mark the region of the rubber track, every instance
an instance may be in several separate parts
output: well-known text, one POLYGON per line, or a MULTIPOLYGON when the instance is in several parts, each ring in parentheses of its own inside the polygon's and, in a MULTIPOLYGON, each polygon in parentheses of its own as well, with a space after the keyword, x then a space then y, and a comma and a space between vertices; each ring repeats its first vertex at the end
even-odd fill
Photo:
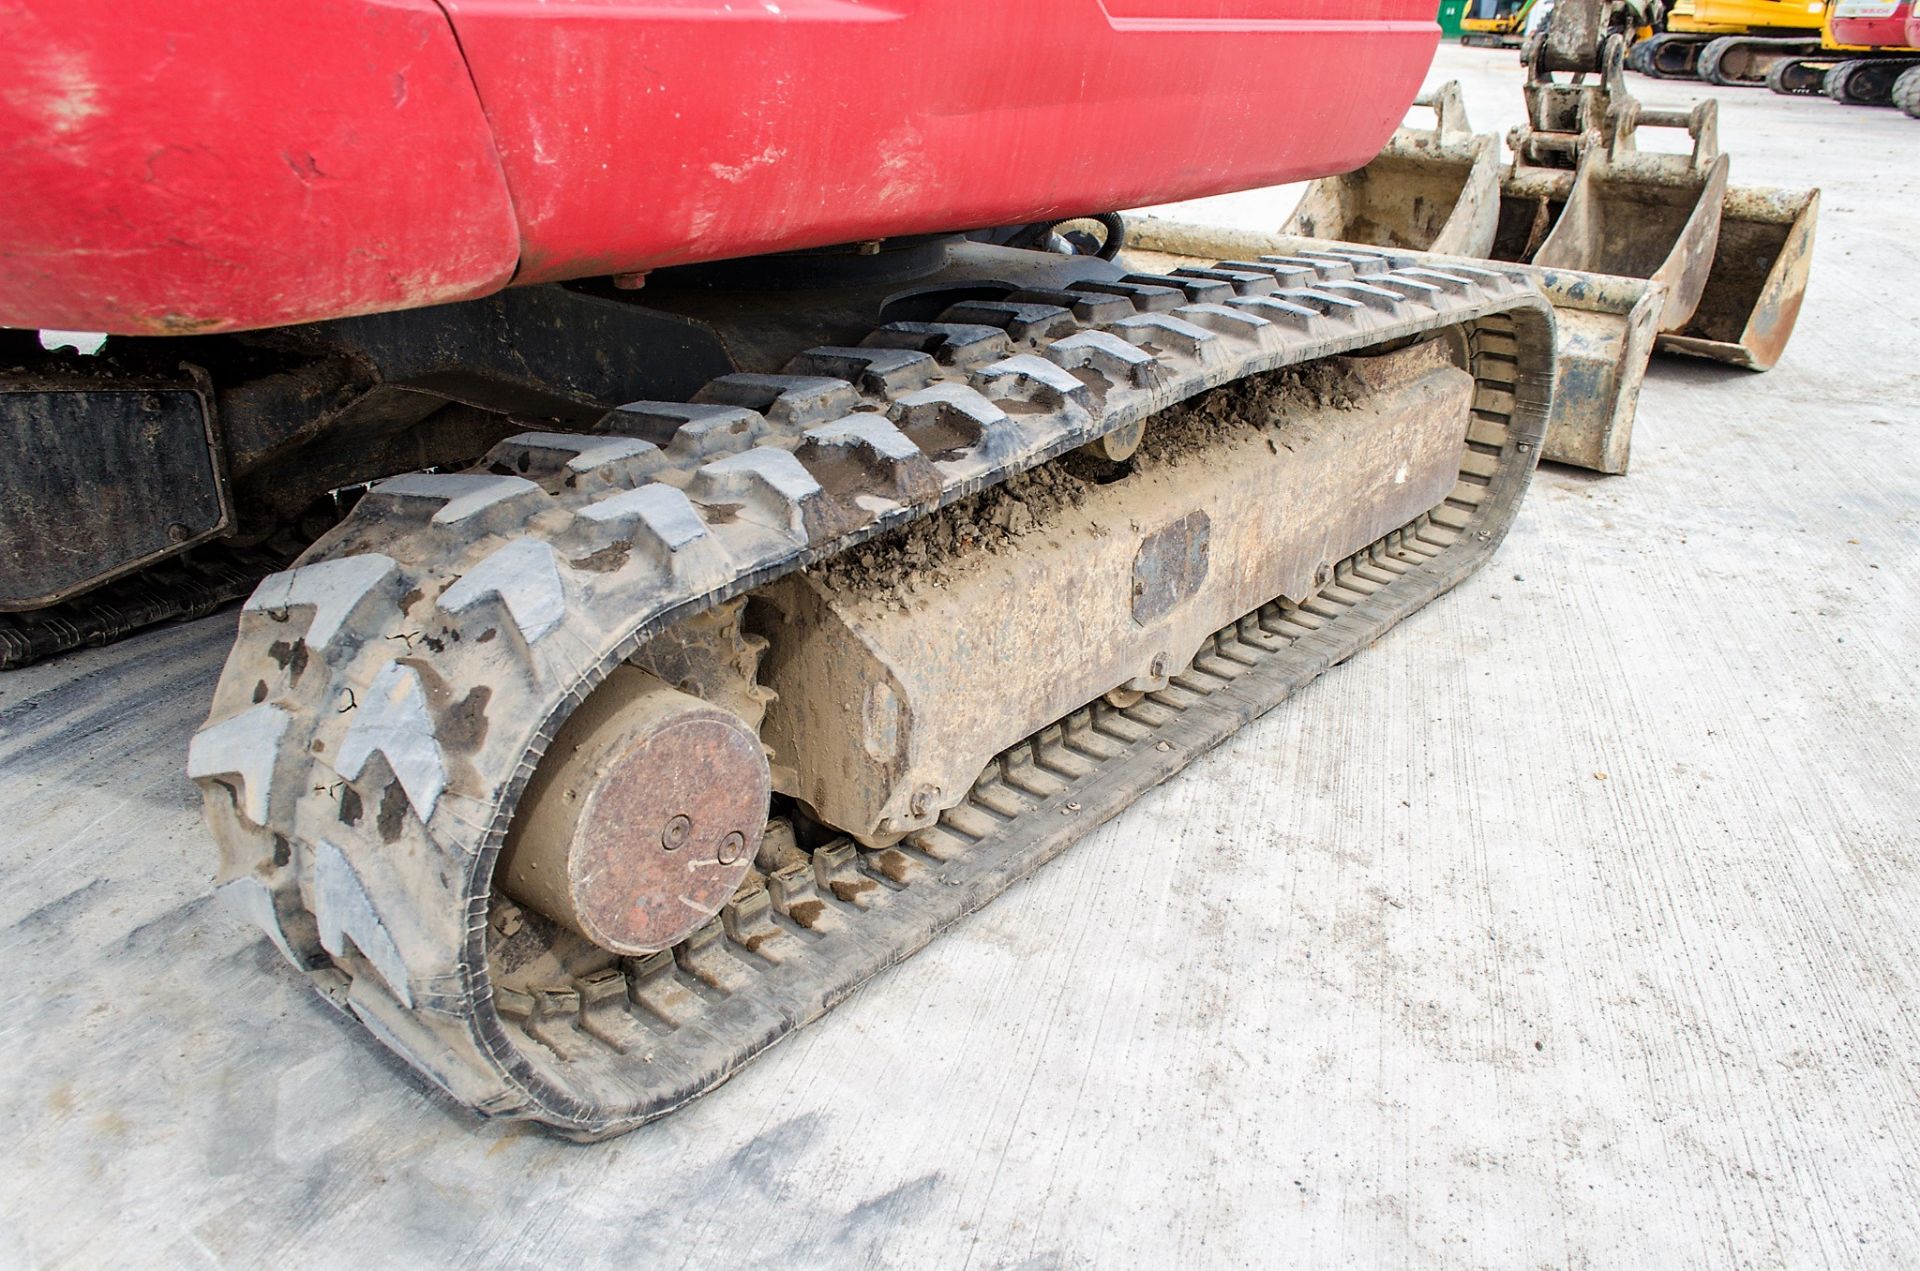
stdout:
POLYGON ((1854 58, 1840 63, 1827 73, 1823 81, 1822 90, 1829 98, 1843 104, 1882 107, 1894 105, 1892 93, 1901 75, 1917 63, 1910 57, 1868 57, 1854 58))
POLYGON ((1910 117, 1920 118, 1920 65, 1905 70, 1895 81, 1891 93, 1892 105, 1910 117))
POLYGON ((150 625, 200 617, 250 593, 265 576, 290 564, 292 554, 268 547, 234 548, 213 544, 196 549, 90 591, 73 600, 22 613, 0 613, 0 671, 13 670, 73 649, 105 644, 150 625))
POLYGON ((1815 54, 1821 48, 1819 38, 1731 36, 1723 36, 1710 41, 1702 50, 1696 65, 1697 77, 1703 81, 1718 86, 1764 86, 1768 80, 1764 73, 1757 78, 1739 79, 1721 76, 1720 66, 1725 57, 1736 49, 1754 47, 1815 54))
MULTIPOLYGON (((470 473, 397 478, 377 486, 291 570, 266 579, 241 611, 237 641, 188 761, 222 848, 222 893, 331 999, 456 1098, 486 1114, 535 1118, 581 1138, 619 1132, 676 1108, 936 934, 1325 667, 1340 661, 1479 565, 1510 524, 1545 430, 1551 381, 1551 308, 1516 272, 1429 263, 1416 253, 1357 251, 1131 282, 1060 306, 975 302, 950 310, 942 323, 881 326, 857 349, 810 350, 779 376, 725 375, 686 404, 640 403, 622 410, 648 433, 678 425, 664 449, 632 436, 529 434, 507 440, 470 473), (844 921, 832 932, 793 925, 785 880, 737 901, 685 945, 538 1001, 496 1001, 487 961, 491 869, 521 788, 559 724, 609 671, 660 628, 1233 379, 1464 323, 1480 382, 1459 485, 1433 516, 1359 561, 1298 625, 1323 624, 1274 653, 1273 670, 1211 693, 1126 762, 1123 776, 1092 776, 1074 807, 947 853, 940 886, 914 885, 912 864, 931 869, 943 841, 922 833, 866 911, 834 898, 822 911, 844 921), (592 1037, 609 1010, 645 1051, 596 1044, 570 1063, 536 1036, 592 1037), (1113 291, 1142 309, 1113 321, 1113 291)), ((1248 637, 1214 651, 1231 662, 1261 641, 1248 637)), ((1135 710, 1172 711, 1182 687, 1135 710)))

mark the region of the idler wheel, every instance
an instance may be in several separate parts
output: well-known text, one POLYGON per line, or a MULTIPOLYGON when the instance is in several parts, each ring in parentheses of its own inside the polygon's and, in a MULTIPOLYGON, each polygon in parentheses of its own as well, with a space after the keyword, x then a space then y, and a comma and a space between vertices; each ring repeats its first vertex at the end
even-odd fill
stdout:
POLYGON ((529 782, 499 862, 499 886, 509 895, 603 948, 627 955, 647 954, 672 946, 708 922, 735 892, 758 850, 768 814, 771 774, 756 731, 733 714, 668 686, 637 667, 621 666, 569 717, 529 782))

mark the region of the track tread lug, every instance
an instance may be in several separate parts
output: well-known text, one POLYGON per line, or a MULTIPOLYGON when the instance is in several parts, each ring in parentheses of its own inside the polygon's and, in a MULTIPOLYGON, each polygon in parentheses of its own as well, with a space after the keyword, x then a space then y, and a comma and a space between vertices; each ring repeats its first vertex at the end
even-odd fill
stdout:
POLYGON ((403 512, 422 510, 424 505, 432 505, 431 524, 453 526, 507 505, 521 505, 541 498, 538 486, 522 477, 488 474, 413 473, 390 478, 371 485, 361 503, 390 507, 403 512))
POLYGON ((385 663, 361 698, 333 759, 335 770, 348 780, 359 781, 373 755, 381 754, 423 824, 430 821, 449 779, 447 764, 439 744, 426 693, 417 671, 403 662, 385 663))
POLYGON ((998 301, 974 300, 953 305, 941 314, 940 321, 953 324, 994 326, 1004 330, 1011 339, 1022 342, 1033 342, 1065 336, 1078 329, 1079 324, 1070 309, 1054 304, 1026 303, 1008 300, 998 301))
POLYGON ((938 363, 929 355, 916 349, 892 348, 821 346, 804 351, 790 360, 784 369, 788 375, 841 379, 856 384, 862 391, 883 397, 923 388, 934 381, 938 373, 938 363))
POLYGON ((855 411, 859 404, 859 392, 845 379, 827 376, 737 373, 714 378, 695 394, 694 402, 738 407, 761 413, 776 427, 802 427, 855 411))
POLYGON ((463 613, 490 599, 500 602, 523 639, 534 645, 560 624, 567 614, 567 596, 556 551, 542 539, 524 538, 513 540, 489 553, 445 590, 438 599, 438 607, 450 613, 463 613))
POLYGON ((863 347, 901 348, 921 351, 930 355, 941 365, 962 368, 980 362, 1004 358, 1012 353, 1012 344, 1006 332, 993 325, 902 321, 894 321, 878 327, 862 341, 863 347))
POLYGON ((241 786, 236 799, 240 812, 254 825, 271 826, 276 805, 274 797, 274 778, 282 739, 293 719, 289 712, 278 705, 269 703, 254 706, 201 728, 190 741, 186 774, 194 780, 215 780, 225 777, 238 777, 241 786))

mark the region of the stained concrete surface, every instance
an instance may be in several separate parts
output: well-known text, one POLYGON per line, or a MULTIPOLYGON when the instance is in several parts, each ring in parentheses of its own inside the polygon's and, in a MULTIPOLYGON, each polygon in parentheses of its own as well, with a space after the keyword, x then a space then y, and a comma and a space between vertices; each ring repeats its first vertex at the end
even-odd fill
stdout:
MULTIPOLYGON (((1827 196, 1806 311, 1784 363, 1765 377, 1663 359, 1647 379, 1629 478, 1546 469, 1494 564, 714 1094, 658 1125, 594 1148, 468 1118, 333 1014, 208 894, 212 856, 181 761, 224 654, 230 615, 162 631, 0 679, 0 1261, 18 1265, 603 1266, 1883 1266, 1920 1264, 1916 679, 1920 658, 1920 324, 1920 123, 1892 113, 1718 91, 1735 181, 1823 185, 1827 196)), ((1513 55, 1443 48, 1433 78, 1461 77, 1476 125, 1506 129, 1522 111, 1513 55)), ((1178 210, 1257 229, 1278 223, 1292 192, 1257 192, 1178 210)), ((1647 102, 1690 103, 1702 89, 1634 80, 1647 102)))

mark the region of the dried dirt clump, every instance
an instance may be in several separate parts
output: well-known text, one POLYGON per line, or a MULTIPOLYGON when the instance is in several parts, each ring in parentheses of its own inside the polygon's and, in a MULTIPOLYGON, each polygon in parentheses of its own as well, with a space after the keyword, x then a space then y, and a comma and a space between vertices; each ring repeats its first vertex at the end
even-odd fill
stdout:
POLYGON ((1019 538, 1041 530, 1063 508, 1085 502, 1086 482, 1056 462, 1015 476, 1001 484, 962 499, 928 517, 813 566, 811 571, 836 590, 900 597, 917 582, 940 586, 956 563, 976 554, 1008 552, 1019 538))
POLYGON ((1018 550, 1019 539, 1044 530, 1062 508, 1084 504, 1090 484, 1124 474, 1125 467, 1144 468, 1192 460, 1217 447, 1224 433, 1241 430, 1278 430, 1320 409, 1351 409, 1360 402, 1361 388, 1351 371, 1333 359, 1260 375, 1211 389, 1150 418, 1139 450, 1127 465, 1116 465, 1081 454, 1071 454, 958 501, 937 513, 811 567, 810 573, 834 590, 902 603, 916 586, 943 586, 951 577, 955 566, 973 556, 1018 550))
POLYGON ((1308 412, 1327 409, 1349 410, 1360 404, 1362 388, 1354 374, 1338 359, 1328 359, 1237 380, 1199 394, 1149 418, 1141 446, 1133 461, 1139 467, 1186 461, 1214 447, 1223 432, 1234 430, 1277 430, 1308 412))

